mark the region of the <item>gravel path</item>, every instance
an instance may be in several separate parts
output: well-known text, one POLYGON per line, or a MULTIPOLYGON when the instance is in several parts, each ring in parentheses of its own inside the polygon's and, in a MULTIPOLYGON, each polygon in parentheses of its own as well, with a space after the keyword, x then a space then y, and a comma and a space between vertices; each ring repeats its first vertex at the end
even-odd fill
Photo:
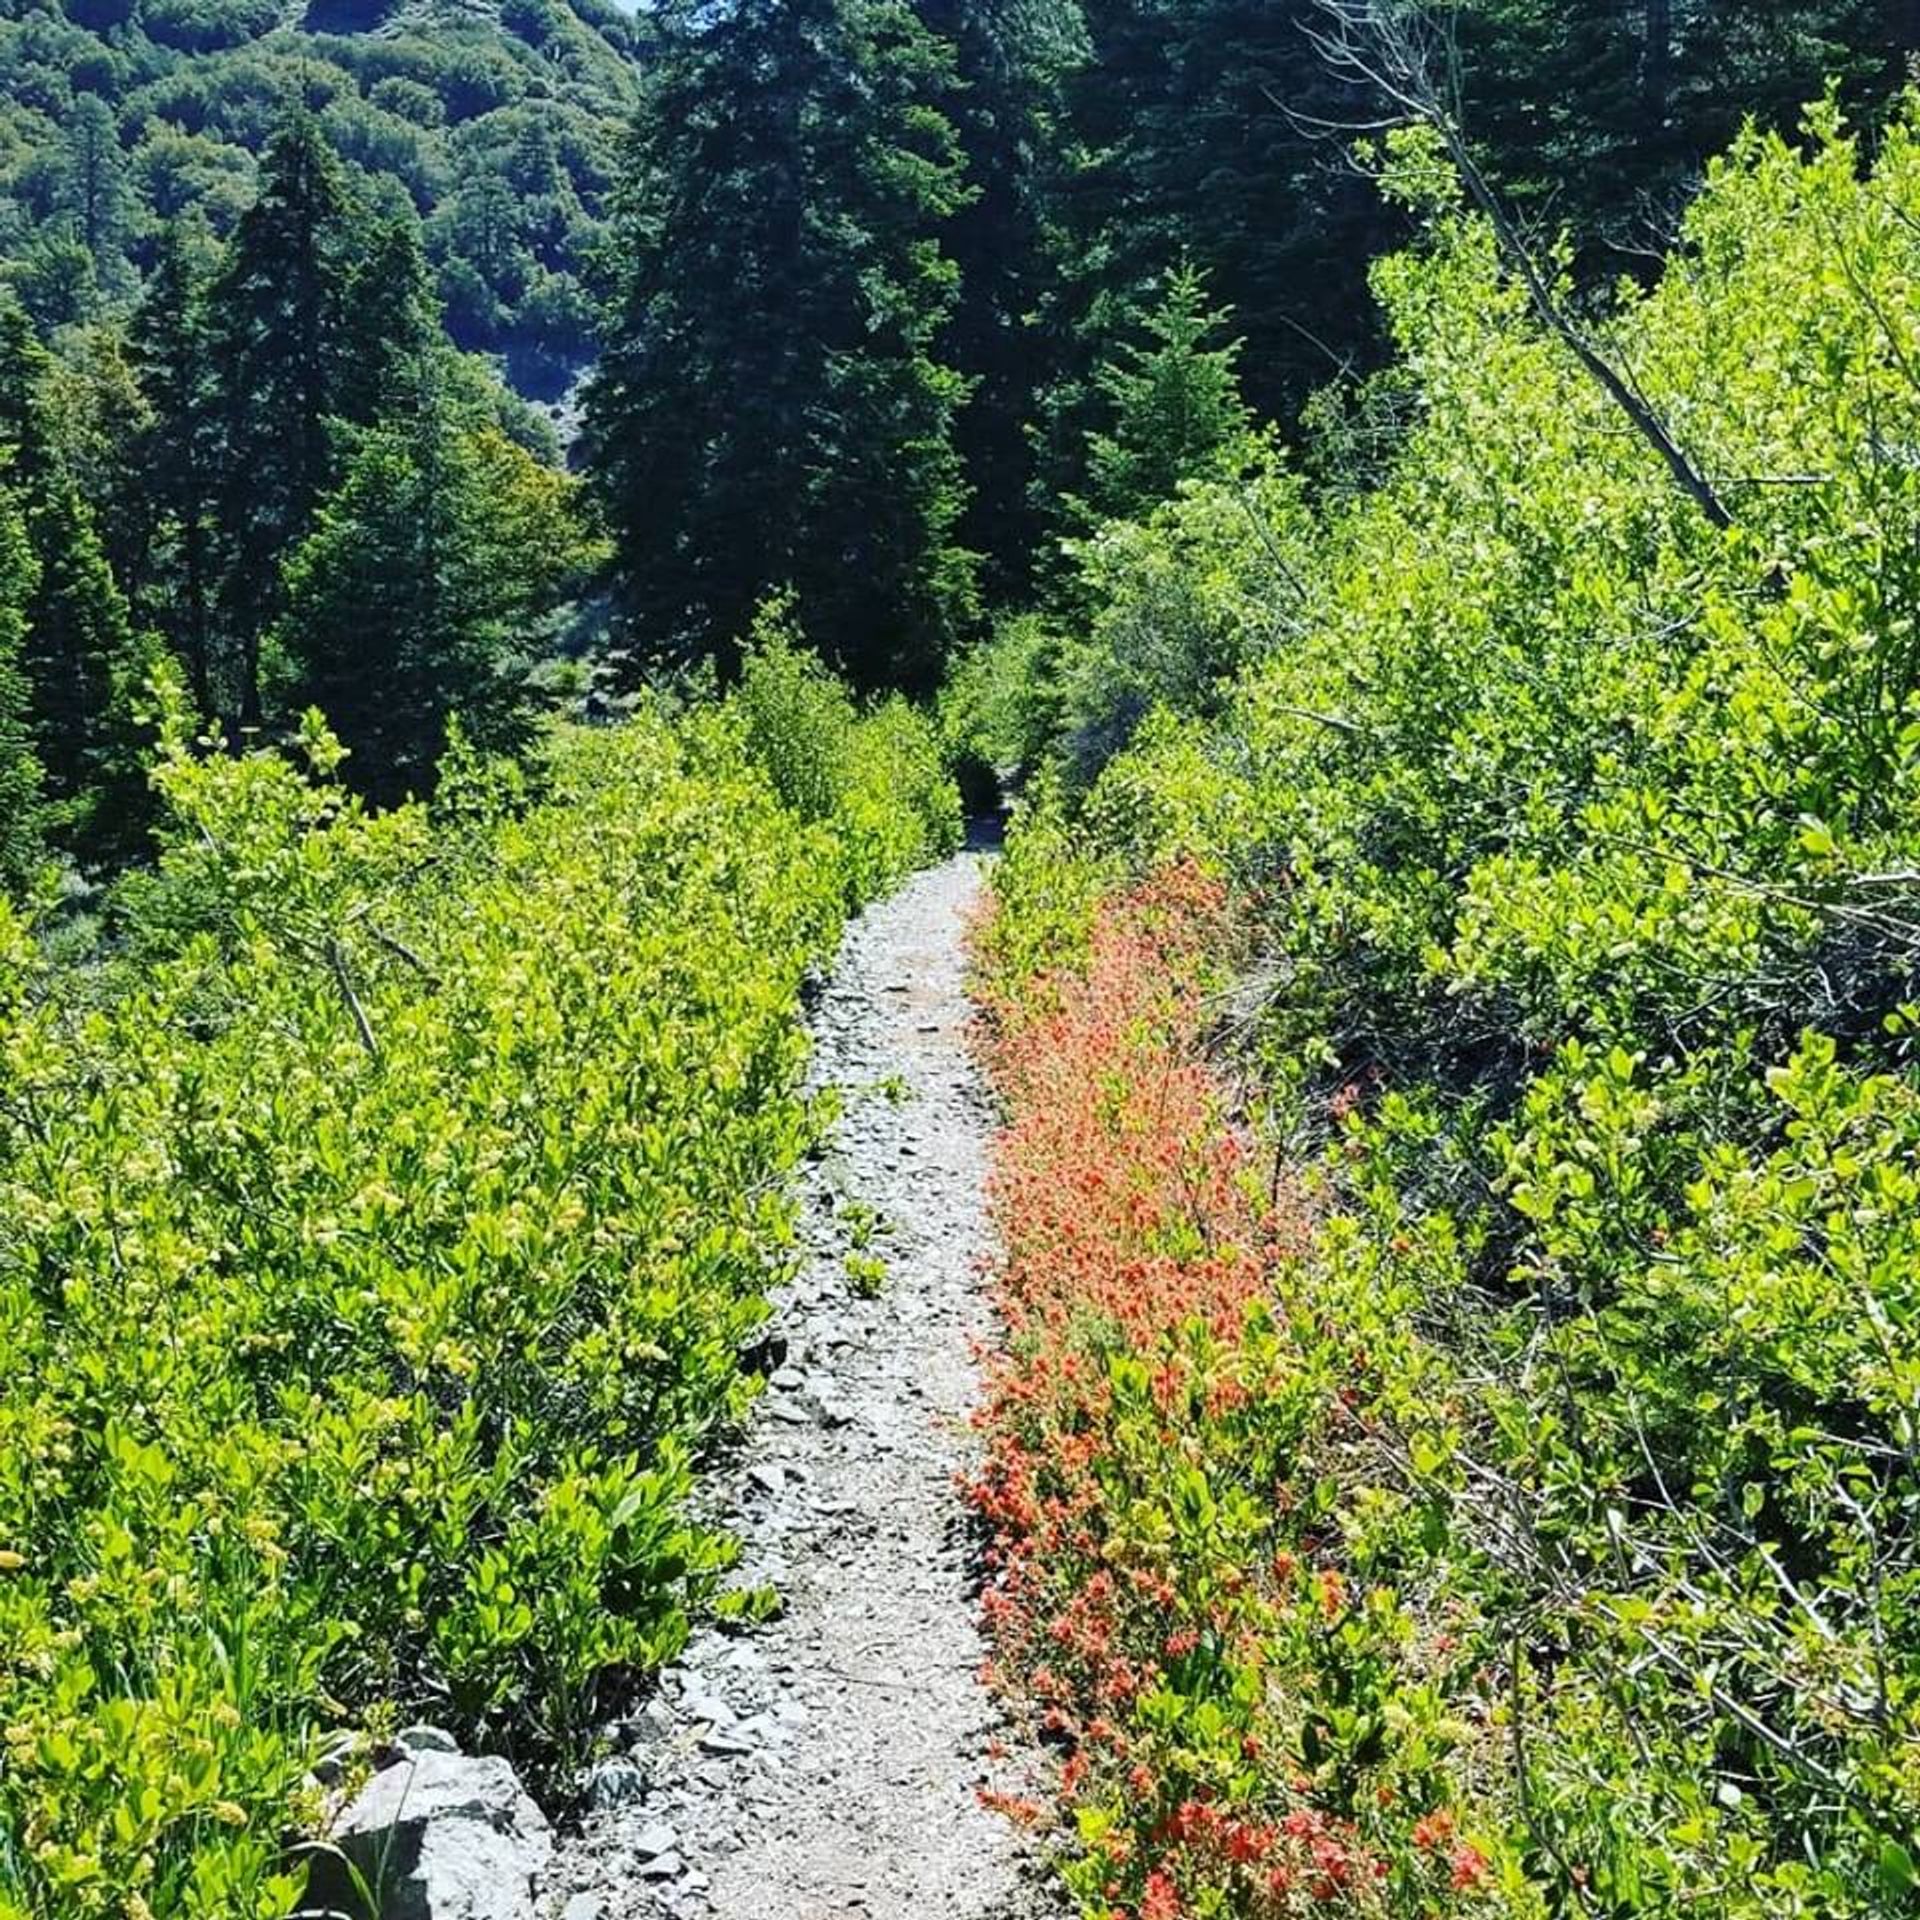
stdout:
POLYGON ((1021 1836, 977 1797, 983 1783, 1018 1791, 1025 1783, 988 1754, 1004 1729, 977 1676, 983 1657, 967 1524, 952 1481, 968 1455, 966 1416, 979 1387, 971 1346, 991 1326, 977 1271, 986 1233, 982 1188, 990 1119, 966 1046, 961 933, 980 884, 981 856, 970 852, 920 876, 855 924, 814 1020, 817 1079, 845 1088, 846 1112, 833 1146, 807 1177, 808 1267, 782 1298, 774 1333, 786 1346, 740 1457, 717 1474, 717 1490, 744 1545, 743 1577, 776 1585, 787 1604, 778 1620, 742 1636, 702 1630, 627 1733, 629 1753, 602 1765, 589 1783, 598 1805, 557 1861, 555 1915, 572 1920, 1031 1920, 1054 1911, 1021 1836), (868 1251, 888 1264, 879 1296, 861 1299, 845 1265, 879 1219, 868 1251))

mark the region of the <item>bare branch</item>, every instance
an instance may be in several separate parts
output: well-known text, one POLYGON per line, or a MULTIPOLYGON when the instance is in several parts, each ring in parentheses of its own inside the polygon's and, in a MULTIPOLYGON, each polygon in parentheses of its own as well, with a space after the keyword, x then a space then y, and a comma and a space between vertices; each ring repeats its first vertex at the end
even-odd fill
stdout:
POLYGON ((1560 341, 1667 468, 1672 480, 1713 526, 1724 532, 1736 524, 1725 503, 1656 410, 1573 319, 1558 298, 1548 276, 1476 163, 1463 133, 1451 77, 1455 63, 1435 67, 1439 36, 1425 14, 1387 0, 1318 0, 1329 25, 1325 31, 1309 30, 1309 38, 1333 72, 1375 87, 1408 116, 1436 129, 1472 203, 1490 224, 1503 257, 1520 282, 1539 322, 1560 341))
POLYGON ((354 1022, 359 1039, 371 1059, 377 1063, 380 1058, 380 1049, 368 1016, 354 986, 345 950, 338 939, 330 936, 324 943, 323 952, 332 975, 354 1022))

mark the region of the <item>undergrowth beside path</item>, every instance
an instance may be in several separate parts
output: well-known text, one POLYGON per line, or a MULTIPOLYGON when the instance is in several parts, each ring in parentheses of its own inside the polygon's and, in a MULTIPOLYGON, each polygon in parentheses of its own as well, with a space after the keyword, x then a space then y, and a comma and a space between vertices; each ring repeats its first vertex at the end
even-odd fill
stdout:
POLYGON ((702 1607, 753 1608, 751 1592, 720 1593, 734 1548, 687 1509, 696 1449, 754 1393, 739 1363, 793 1235, 787 1177, 824 1117, 803 1086, 802 984, 834 951, 847 909, 958 839, 959 811, 926 727, 897 705, 864 717, 820 670, 768 630, 737 696, 675 717, 649 707, 623 728, 560 738, 531 792, 517 774, 456 753, 434 803, 370 815, 332 779, 340 752, 314 719, 303 757, 208 752, 174 710, 158 779, 171 814, 158 874, 128 883, 119 947, 90 966, 65 965, 40 928, 0 908, 0 1907, 4 1920, 282 1920, 298 1899, 319 1749, 422 1713, 548 1777, 575 1759, 606 1706, 679 1650, 702 1607))
POLYGON ((1010 1112, 992 1179, 1006 1341, 983 1418, 990 1452, 972 1493, 991 1530, 993 1582, 986 1599, 999 1677, 1063 1748, 1059 1794, 1075 1842, 1066 1875, 1085 1913, 1107 1920, 1173 1920, 1184 1913, 1277 1916, 1312 1910, 1434 1913, 1470 1906, 1498 1873, 1497 1850, 1457 1808, 1462 1776, 1487 1771, 1485 1678, 1431 1618, 1356 1574, 1343 1471, 1368 1438, 1356 1405, 1376 1361, 1349 1326, 1318 1310, 1298 1285, 1308 1233, 1296 1186, 1254 1165, 1204 1045, 1230 927, 1223 888, 1184 865, 1107 896, 1093 911, 1083 951, 1067 964, 1024 969, 1009 957, 1018 929, 982 928, 980 989, 993 1076, 1010 1112))
POLYGON ((999 690, 1051 743, 1011 835, 979 956, 1013 1123, 1002 1182, 1013 1342, 996 1510, 1008 1665, 1067 1740, 1077 1891, 1098 1920, 1261 1915, 1317 1902, 1421 1920, 1456 1901, 1520 1920, 1886 1920, 1920 1913, 1920 658, 1920 126, 1910 109, 1869 146, 1827 104, 1795 145, 1749 134, 1710 173, 1657 280, 1590 310, 1584 357, 1429 129, 1388 138, 1383 181, 1421 222, 1415 243, 1374 270, 1397 361, 1320 425, 1321 487, 1263 451, 1249 482, 1206 480, 1086 549, 1082 628, 1064 651, 1022 643, 999 690), (1169 941, 1132 888, 1184 860, 1225 889, 1227 937, 1169 941), (1255 1286, 1244 1273, 1276 1157, 1299 1170, 1305 1231, 1255 1286), (1609 361, 1719 494, 1711 514, 1594 370, 1609 361), (1201 1072, 1206 1048, 1245 1077, 1238 1101, 1148 1098, 1201 1072), (1130 658, 1179 667, 1092 717, 1081 698, 1130 658), (1214 1179, 1242 1125, 1244 1193, 1214 1179), (1246 1330, 1222 1334, 1221 1310, 1246 1290, 1246 1330))

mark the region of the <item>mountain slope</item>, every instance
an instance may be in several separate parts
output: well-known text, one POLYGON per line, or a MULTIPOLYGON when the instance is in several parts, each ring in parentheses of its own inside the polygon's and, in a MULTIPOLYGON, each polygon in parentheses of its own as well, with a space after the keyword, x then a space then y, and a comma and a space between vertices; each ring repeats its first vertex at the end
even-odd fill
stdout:
POLYGON ((297 101, 314 108, 370 203, 420 217, 454 337, 464 347, 506 354, 516 384, 528 392, 554 391, 588 351, 589 317, 579 269, 596 236, 616 136, 634 92, 639 30, 601 0, 321 0, 302 6, 280 0, 5 0, 0 6, 0 253, 23 300, 45 328, 91 319, 136 287, 167 221, 195 211, 224 234, 251 197, 255 159, 276 121, 297 101))

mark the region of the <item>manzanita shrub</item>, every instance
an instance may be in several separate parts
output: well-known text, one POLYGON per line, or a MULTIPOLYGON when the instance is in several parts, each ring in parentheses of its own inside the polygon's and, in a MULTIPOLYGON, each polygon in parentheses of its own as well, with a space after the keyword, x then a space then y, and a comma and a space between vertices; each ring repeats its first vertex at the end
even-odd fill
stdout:
MULTIPOLYGON (((1052 1223, 1088 1174, 1066 1160, 1003 1207, 1019 1370, 1043 1262, 1097 1299, 1073 1337, 1112 1346, 1075 1403, 1046 1363, 1042 1425, 1005 1403, 1045 1499, 1008 1477, 1000 1523, 1044 1543, 1004 1633, 1023 1682, 1068 1717, 1090 1854, 1072 1869, 1089 1911, 1260 1913, 1258 1885, 1194 1867, 1185 1800, 1168 1807, 1157 1746, 1129 1787, 1108 1733, 1135 1747, 1163 1711, 1194 1817, 1275 1820, 1289 1779, 1366 1859, 1345 1897, 1419 1917, 1436 1901, 1367 1794, 1383 1783, 1427 1859, 1472 1847, 1455 1898, 1518 1914, 1856 1920, 1920 1912, 1920 826, 1920 138, 1907 119, 1868 153, 1821 107, 1799 145, 1750 135, 1713 169, 1658 283, 1570 311, 1712 495, 1710 513, 1553 329, 1428 140, 1394 140, 1385 181, 1424 221, 1420 244, 1375 271, 1400 357, 1373 385, 1316 410, 1315 490, 1192 487, 1108 551, 1091 638, 1172 608, 1196 658, 1250 661, 1198 711, 1154 715, 1090 788, 1042 786, 1014 836, 982 954, 990 1001, 1014 1045, 1010 1153, 1027 1154, 1026 1104, 1070 1101, 1025 1060, 1110 972, 1127 880, 1188 860, 1225 886, 1234 933, 1203 1004, 1183 952, 1130 1003, 1081 1129, 1105 1180, 1151 1113, 1113 1090, 1138 1071, 1160 1086, 1168 1034, 1230 1063, 1255 1196, 1299 1184, 1298 1257, 1274 1263, 1257 1303, 1283 1340, 1257 1381, 1272 1423, 1242 1438, 1190 1396, 1124 1443, 1108 1245, 1052 1223), (1334 1685, 1304 1659, 1236 1664, 1238 1695, 1156 1677, 1126 1716, 1045 1639, 1114 1603, 1143 1540, 1184 1543, 1205 1513, 1232 1606, 1270 1605, 1272 1551, 1326 1599, 1357 1670, 1334 1685), (1241 1775, 1192 1768, 1251 1729, 1241 1775)), ((1176 1197, 1149 1161, 1137 1170, 1152 1254, 1176 1197)), ((1170 1574, 1169 1629, 1208 1658, 1208 1625, 1170 1574)), ((1249 1247, 1245 1197, 1230 1199, 1200 1245, 1249 1247)), ((1158 1270, 1126 1261, 1118 1293, 1153 1297, 1158 1270)), ((1143 1658, 1144 1615, 1128 1612, 1123 1657, 1143 1658)), ((1168 1334, 1145 1354, 1149 1387, 1176 1348, 1168 1334)))
POLYGON ((172 701, 157 779, 170 815, 158 873, 127 888, 117 945, 87 966, 62 965, 18 914, 0 923, 0 1916, 280 1920, 298 1895, 304 1780, 326 1735, 421 1712, 540 1768, 577 1755, 596 1709, 682 1645, 692 1608, 755 1604, 724 1587, 730 1544, 686 1511, 695 1450, 752 1395, 738 1362, 791 1229, 783 1178, 816 1131, 795 1007, 806 971, 831 955, 848 902, 950 843, 956 825, 926 728, 894 713, 831 742, 846 804, 801 816, 778 797, 761 755, 805 756, 806 737, 758 738, 739 701, 558 738, 533 787, 457 752, 434 805, 369 815, 331 779, 340 751, 315 721, 303 758, 202 752, 172 701))

